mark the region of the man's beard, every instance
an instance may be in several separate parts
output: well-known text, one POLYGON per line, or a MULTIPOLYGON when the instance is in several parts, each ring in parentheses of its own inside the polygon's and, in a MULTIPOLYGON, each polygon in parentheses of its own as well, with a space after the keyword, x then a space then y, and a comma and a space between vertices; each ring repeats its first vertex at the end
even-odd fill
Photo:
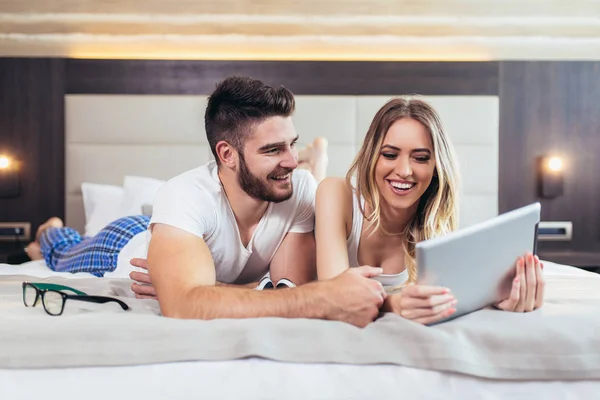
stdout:
MULTIPOLYGON (((270 188, 269 182, 261 179, 250 172, 244 158, 240 152, 240 160, 238 177, 238 181, 242 189, 250 196, 257 199, 270 202, 278 203, 289 199, 293 194, 293 185, 290 175, 290 188, 288 192, 282 194, 278 194, 270 188)), ((279 168, 270 173, 267 179, 269 179, 275 176, 282 176, 293 172, 293 169, 279 168)))

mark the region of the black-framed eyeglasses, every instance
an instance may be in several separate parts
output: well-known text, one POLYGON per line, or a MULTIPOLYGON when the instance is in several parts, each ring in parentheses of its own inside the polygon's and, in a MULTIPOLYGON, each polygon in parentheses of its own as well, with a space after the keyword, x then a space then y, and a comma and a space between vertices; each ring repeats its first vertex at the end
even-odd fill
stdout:
POLYGON ((61 285, 46 283, 40 283, 22 282, 23 296, 23 302, 26 307, 35 307, 40 299, 47 314, 54 316, 60 316, 63 312, 67 299, 97 303, 117 302, 123 310, 128 310, 129 306, 119 299, 103 296, 95 296, 87 295, 86 293, 70 287, 61 285), (74 295, 64 293, 63 291, 72 291, 74 295))

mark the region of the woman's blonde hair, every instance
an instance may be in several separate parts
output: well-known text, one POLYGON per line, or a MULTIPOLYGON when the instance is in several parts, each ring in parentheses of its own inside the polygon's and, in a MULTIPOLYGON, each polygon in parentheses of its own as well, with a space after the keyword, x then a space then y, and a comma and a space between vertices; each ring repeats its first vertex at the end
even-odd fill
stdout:
POLYGON ((436 111, 428 103, 417 99, 394 98, 389 101, 376 113, 367 132, 362 145, 348 172, 346 180, 349 185, 354 177, 356 194, 363 197, 371 212, 367 216, 365 207, 360 201, 362 214, 369 222, 373 233, 378 230, 388 234, 381 224, 381 214, 380 193, 375 180, 375 170, 385 136, 394 122, 403 118, 412 118, 425 126, 431 135, 435 160, 435 169, 433 179, 419 201, 417 213, 409 222, 403 233, 405 237, 403 249, 407 258, 408 282, 415 283, 417 276, 415 254, 415 246, 418 242, 449 233, 458 228, 458 203, 459 173, 453 148, 444 130, 443 125, 436 111))

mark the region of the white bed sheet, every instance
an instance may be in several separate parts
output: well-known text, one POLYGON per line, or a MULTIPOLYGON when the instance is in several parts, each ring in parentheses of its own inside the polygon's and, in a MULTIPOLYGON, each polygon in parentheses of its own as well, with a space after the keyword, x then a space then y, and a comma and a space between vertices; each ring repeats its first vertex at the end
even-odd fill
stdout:
POLYGON ((281 363, 258 359, 248 359, 224 362, 198 362, 122 367, 40 370, 0 370, 0 398, 14 400, 39 398, 44 400, 77 399, 124 399, 141 398, 146 400, 173 399, 326 399, 389 399, 393 398, 412 399, 479 399, 483 400, 508 399, 592 399, 600 393, 600 382, 527 382, 493 381, 455 374, 396 366, 369 366, 281 363))
POLYGON ((88 273, 80 273, 56 272, 48 268, 44 260, 38 260, 36 261, 31 261, 17 265, 5 264, 0 264, 0 276, 5 275, 27 275, 42 278, 46 278, 52 276, 61 276, 74 279, 81 278, 92 278, 96 276, 88 273))
MULTIPOLYGON (((441 399, 591 399, 600 394, 600 381, 563 381, 544 382, 494 381, 470 376, 391 365, 360 366, 353 365, 283 363, 262 359, 247 359, 221 362, 189 362, 120 367, 21 370, 0 370, 0 399, 21 399, 42 398, 46 400, 77 398, 96 399, 118 398, 175 399, 207 398, 212 399, 364 399, 370 398, 441 399)), ((38 261, 15 266, 0 264, 0 275, 23 274, 44 277, 58 274, 48 269, 43 262, 38 261)), ((600 276, 576 268, 545 262, 545 273, 549 275, 586 276, 600 279, 600 276)), ((59 274, 71 278, 90 277, 90 274, 59 274)))
MULTIPOLYGON (((74 279, 81 278, 92 278, 96 276, 88 273, 76 273, 76 274, 61 272, 55 272, 48 268, 44 260, 38 260, 16 265, 6 264, 0 264, 0 275, 28 275, 43 278, 51 276, 61 276, 74 279)), ((577 268, 571 266, 559 264, 542 260, 544 264, 544 274, 564 276, 583 276, 600 277, 596 274, 577 268)))

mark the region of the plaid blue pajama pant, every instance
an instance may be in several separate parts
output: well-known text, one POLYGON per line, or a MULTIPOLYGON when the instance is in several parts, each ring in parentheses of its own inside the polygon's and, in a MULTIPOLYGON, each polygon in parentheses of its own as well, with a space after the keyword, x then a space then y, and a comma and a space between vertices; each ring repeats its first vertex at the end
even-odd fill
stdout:
POLYGON ((67 227, 61 228, 50 228, 44 231, 40 237, 40 245, 42 254, 49 268, 58 272, 87 272, 99 277, 116 269, 119 254, 123 247, 137 234, 147 230, 150 218, 145 215, 124 217, 112 222, 93 237, 82 237, 76 230, 67 227))

